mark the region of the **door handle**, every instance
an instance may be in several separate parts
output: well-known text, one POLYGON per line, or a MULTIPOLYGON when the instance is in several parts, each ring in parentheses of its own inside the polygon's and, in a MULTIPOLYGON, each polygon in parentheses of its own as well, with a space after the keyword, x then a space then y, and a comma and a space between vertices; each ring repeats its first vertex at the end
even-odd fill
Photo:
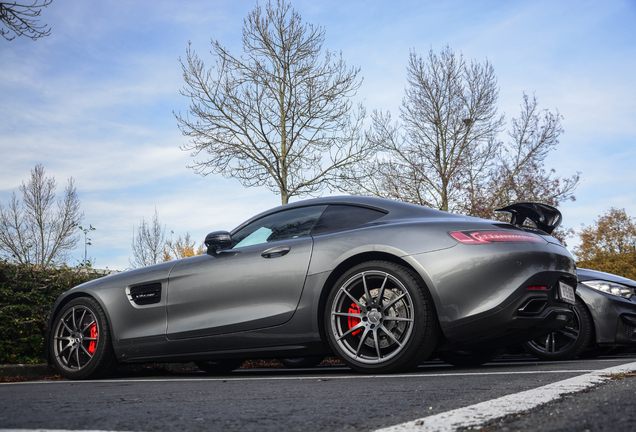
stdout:
POLYGON ((265 258, 275 258, 283 256, 290 252, 291 248, 292 247, 286 246, 281 246, 277 247, 274 247, 266 250, 261 253, 261 256, 265 258))

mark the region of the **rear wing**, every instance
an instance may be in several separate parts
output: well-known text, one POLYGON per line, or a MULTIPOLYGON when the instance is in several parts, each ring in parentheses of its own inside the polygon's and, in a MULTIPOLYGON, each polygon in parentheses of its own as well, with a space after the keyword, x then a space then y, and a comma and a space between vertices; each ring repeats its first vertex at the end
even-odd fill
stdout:
POLYGON ((559 210, 549 205, 539 203, 525 202, 519 202, 494 210, 497 212, 507 212, 511 214, 511 224, 518 227, 522 227, 526 219, 529 219, 535 227, 550 235, 562 222, 562 215, 559 210))

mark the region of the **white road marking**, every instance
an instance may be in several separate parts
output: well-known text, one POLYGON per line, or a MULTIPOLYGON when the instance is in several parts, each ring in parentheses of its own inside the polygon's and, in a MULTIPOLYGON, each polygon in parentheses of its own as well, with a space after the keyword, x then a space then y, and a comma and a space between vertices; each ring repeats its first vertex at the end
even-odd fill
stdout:
POLYGON ((490 421, 507 415, 525 412, 557 399, 566 394, 578 392, 609 380, 611 375, 636 371, 636 362, 634 362, 592 372, 526 391, 502 397, 463 408, 457 409, 386 428, 380 429, 374 432, 451 432, 460 428, 481 426, 490 421))
POLYGON ((86 384, 93 385, 96 383, 119 383, 124 382, 128 383, 137 382, 180 382, 213 381, 286 381, 295 380, 299 381, 314 380, 323 380, 380 379, 410 378, 419 377, 423 378, 430 377, 440 377, 447 376, 451 377, 464 376, 510 375, 540 374, 560 374, 569 373, 576 374, 592 372, 596 370, 588 369, 574 369, 570 370, 528 371, 475 372, 423 373, 395 374, 371 375, 359 375, 359 374, 347 375, 291 376, 255 377, 238 377, 234 375, 230 376, 217 377, 213 377, 200 373, 198 377, 186 377, 164 378, 151 377, 147 378, 129 378, 103 379, 96 381, 87 380, 83 381, 67 380, 20 381, 16 382, 0 383, 0 386, 5 385, 32 385, 43 384, 47 385, 58 384, 86 384))

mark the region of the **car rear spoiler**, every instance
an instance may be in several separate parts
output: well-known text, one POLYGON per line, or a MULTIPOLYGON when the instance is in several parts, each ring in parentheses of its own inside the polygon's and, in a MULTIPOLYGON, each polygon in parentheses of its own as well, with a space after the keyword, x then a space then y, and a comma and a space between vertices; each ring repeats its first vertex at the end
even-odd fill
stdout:
POLYGON ((562 216, 561 212, 552 206, 540 203, 524 202, 519 202, 494 210, 497 212, 507 212, 511 214, 511 224, 518 227, 522 227, 526 219, 529 219, 535 227, 550 235, 562 222, 562 216))

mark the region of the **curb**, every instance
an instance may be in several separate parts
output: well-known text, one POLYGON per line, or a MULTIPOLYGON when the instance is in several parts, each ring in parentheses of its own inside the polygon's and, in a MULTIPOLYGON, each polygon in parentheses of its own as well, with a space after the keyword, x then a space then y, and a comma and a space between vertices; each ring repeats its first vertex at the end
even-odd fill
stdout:
MULTIPOLYGON (((155 374, 200 372, 200 370, 193 361, 186 363, 126 363, 120 364, 114 375, 143 374, 155 374)), ((59 372, 52 366, 45 363, 39 364, 0 364, 0 380, 4 378, 25 378, 31 380, 43 379, 54 376, 59 375, 59 372)), ((243 367, 247 369, 272 368, 287 369, 276 360, 247 360, 243 367)), ((328 358, 323 367, 342 366, 339 362, 335 363, 328 358)))
MULTIPOLYGON (((44 363, 40 364, 6 364, 0 365, 0 378, 13 378, 42 379, 60 374, 53 366, 44 363)), ((194 363, 142 363, 138 364, 123 364, 118 367, 118 372, 124 373, 134 373, 150 369, 170 371, 177 371, 189 368, 199 370, 194 363)))
POLYGON ((10 364, 0 365, 0 378, 14 378, 18 377, 32 379, 43 379, 43 378, 56 375, 57 371, 51 366, 45 363, 40 364, 10 364))

